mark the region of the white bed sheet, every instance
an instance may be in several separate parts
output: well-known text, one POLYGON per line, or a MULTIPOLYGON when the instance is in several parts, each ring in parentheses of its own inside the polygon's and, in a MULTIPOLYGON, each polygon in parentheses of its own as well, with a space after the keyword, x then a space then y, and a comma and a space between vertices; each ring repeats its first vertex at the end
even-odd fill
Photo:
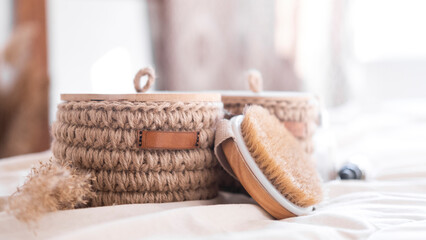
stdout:
POLYGON ((358 107, 350 107, 331 113, 332 129, 336 136, 338 149, 337 154, 339 160, 351 155, 362 153, 370 158, 375 174, 371 181, 333 181, 325 183, 326 198, 311 215, 286 219, 278 221, 273 219, 249 198, 242 195, 223 193, 213 200, 158 204, 137 204, 61 211, 48 214, 39 221, 37 229, 32 230, 4 212, 3 206, 5 200, 23 181, 31 165, 40 160, 44 161, 49 158, 50 152, 29 155, 0 160, 0 239, 171 239, 358 239, 426 239, 426 100, 415 100, 391 102, 360 111, 358 107))

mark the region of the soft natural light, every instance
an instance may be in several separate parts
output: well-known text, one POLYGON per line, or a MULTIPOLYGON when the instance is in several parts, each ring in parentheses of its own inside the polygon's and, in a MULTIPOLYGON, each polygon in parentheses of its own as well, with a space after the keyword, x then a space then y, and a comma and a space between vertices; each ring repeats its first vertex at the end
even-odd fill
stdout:
POLYGON ((426 27, 425 29, 426 16, 425 12, 426 6, 426 1, 420 0, 373 0, 360 0, 351 2, 350 18, 353 29, 353 35, 354 53, 356 58, 361 61, 372 61, 413 58, 426 58, 426 27))
POLYGON ((126 48, 122 47, 118 47, 109 51, 95 62, 91 68, 91 72, 90 77, 91 82, 93 91, 97 93, 130 93, 134 92, 133 81, 132 82, 133 76, 137 70, 137 68, 132 60, 129 52, 126 48))

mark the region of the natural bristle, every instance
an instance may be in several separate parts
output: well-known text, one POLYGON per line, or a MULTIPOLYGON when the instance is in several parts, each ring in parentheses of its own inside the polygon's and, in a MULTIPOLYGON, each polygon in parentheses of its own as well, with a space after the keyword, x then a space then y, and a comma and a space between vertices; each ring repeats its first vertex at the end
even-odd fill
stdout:
POLYGON ((311 206, 319 202, 322 198, 321 182, 316 170, 308 156, 303 150, 298 141, 275 116, 271 115, 267 110, 259 106, 250 106, 245 111, 245 115, 241 125, 241 129, 244 140, 251 154, 259 167, 271 183, 290 201, 299 206, 304 207, 311 206))

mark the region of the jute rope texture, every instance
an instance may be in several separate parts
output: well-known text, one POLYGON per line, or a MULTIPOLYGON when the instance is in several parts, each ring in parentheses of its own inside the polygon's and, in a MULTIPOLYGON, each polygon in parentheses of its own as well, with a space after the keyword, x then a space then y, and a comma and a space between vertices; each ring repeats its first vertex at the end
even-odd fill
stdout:
POLYGON ((92 186, 96 192, 96 197, 91 201, 93 205, 175 201, 203 199, 213 197, 217 194, 218 163, 213 155, 214 127, 217 120, 222 117, 222 104, 206 102, 188 103, 155 102, 143 103, 129 102, 89 101, 83 102, 68 102, 58 105, 57 121, 52 126, 53 141, 52 150, 55 158, 83 171, 91 173, 94 178, 92 186), (138 148, 137 143, 138 130, 200 131, 200 148, 188 150, 146 150, 138 148))
MULTIPOLYGON (((218 175, 219 165, 213 154, 212 150, 214 139, 215 125, 218 120, 223 117, 223 104, 219 102, 141 102, 119 101, 70 101, 58 105, 57 120, 52 126, 52 134, 54 138, 52 145, 52 151, 56 161, 69 165, 82 172, 91 174, 93 178, 92 185, 95 195, 90 202, 90 206, 98 206, 118 204, 143 203, 155 203, 177 201, 208 199, 216 196, 218 191, 218 175), (199 131, 199 148, 187 150, 152 150, 139 148, 137 144, 138 134, 140 130, 174 131, 199 131)), ((152 69, 147 68, 138 72, 134 80, 135 88, 138 92, 145 92, 155 82, 155 74, 152 69), (144 87, 140 88, 140 78, 148 75, 148 81, 144 87)))

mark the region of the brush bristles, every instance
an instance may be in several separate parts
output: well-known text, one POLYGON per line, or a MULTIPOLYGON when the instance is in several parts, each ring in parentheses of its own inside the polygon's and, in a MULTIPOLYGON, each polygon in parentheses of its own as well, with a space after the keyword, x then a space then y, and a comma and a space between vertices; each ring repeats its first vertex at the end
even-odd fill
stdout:
POLYGON ((244 118, 241 125, 241 129, 244 140, 254 160, 270 182, 275 186, 282 195, 295 204, 302 207, 306 207, 311 206, 319 202, 322 198, 321 182, 317 172, 308 156, 303 150, 298 141, 284 126, 276 117, 272 115, 265 109, 259 106, 251 106, 246 109, 244 118))

